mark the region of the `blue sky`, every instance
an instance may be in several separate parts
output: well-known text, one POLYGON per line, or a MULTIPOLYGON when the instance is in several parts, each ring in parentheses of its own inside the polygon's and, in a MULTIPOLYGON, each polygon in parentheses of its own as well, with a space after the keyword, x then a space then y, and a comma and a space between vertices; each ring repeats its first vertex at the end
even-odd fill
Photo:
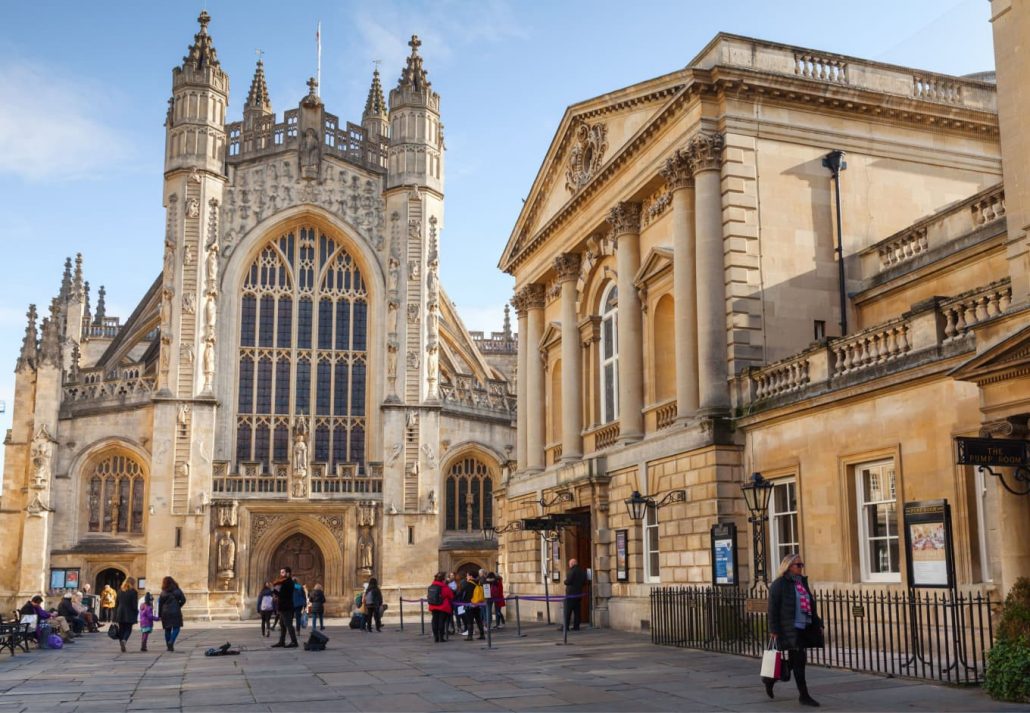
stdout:
POLYGON ((45 311, 59 286, 64 257, 82 251, 95 305, 97 287, 107 285, 108 314, 127 317, 160 269, 164 218, 161 204, 163 125, 173 66, 179 64, 197 28, 196 17, 205 6, 213 18, 209 29, 231 84, 229 121, 239 120, 259 49, 263 50, 270 94, 276 114, 297 105, 315 68, 315 25, 322 20, 322 96, 329 112, 359 123, 375 59, 380 61, 385 90, 395 85, 413 32, 420 35, 429 77, 439 94, 446 133, 446 226, 441 238, 441 279, 470 329, 498 330, 513 281, 494 267, 567 105, 683 67, 719 30, 946 73, 963 74, 994 68, 987 0, 866 0, 860 3, 730 1, 719 4, 693 1, 653 2, 506 0, 411 2, 397 0, 275 3, 264 0, 189 2, 0 2, 0 279, 0 398, 8 404, 0 428, 10 427, 15 364, 30 301, 45 311))

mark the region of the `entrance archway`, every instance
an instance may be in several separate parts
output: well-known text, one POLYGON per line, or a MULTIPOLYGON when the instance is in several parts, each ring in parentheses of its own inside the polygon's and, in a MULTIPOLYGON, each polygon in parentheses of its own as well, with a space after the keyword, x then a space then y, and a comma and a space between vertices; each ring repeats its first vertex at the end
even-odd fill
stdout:
POLYGON ((276 549, 268 564, 267 572, 269 581, 273 581, 279 577, 279 570, 284 567, 289 567, 292 571, 294 578, 302 583, 309 590, 317 583, 325 584, 325 569, 324 560, 320 547, 309 537, 301 533, 295 533, 282 541, 276 549))
POLYGON ((479 570, 484 568, 483 566, 475 562, 469 561, 462 564, 455 569, 455 575, 459 582, 463 581, 468 573, 471 573, 478 578, 479 570))
POLYGON ((111 567, 100 571, 96 576, 94 584, 94 594, 99 594, 107 584, 117 591, 126 577, 125 573, 118 569, 111 567))

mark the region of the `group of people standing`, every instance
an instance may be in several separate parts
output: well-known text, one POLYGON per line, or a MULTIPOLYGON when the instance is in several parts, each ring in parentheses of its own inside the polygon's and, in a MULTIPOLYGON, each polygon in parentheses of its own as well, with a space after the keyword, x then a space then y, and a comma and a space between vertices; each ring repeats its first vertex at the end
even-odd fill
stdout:
POLYGON ((122 652, 127 652, 127 645, 135 625, 139 624, 141 636, 141 652, 146 652, 149 636, 152 632, 156 621, 160 621, 163 629, 167 651, 173 652, 175 642, 183 625, 182 607, 186 604, 186 598, 176 581, 170 575, 163 578, 155 610, 153 594, 145 591, 141 597, 134 578, 130 577, 123 580, 115 597, 112 626, 117 626, 117 637, 122 652))
POLYGON ((495 573, 480 569, 478 575, 470 571, 462 578, 455 577, 454 573, 437 572, 427 591, 427 603, 431 614, 434 643, 446 642, 457 631, 456 620, 464 629, 459 633, 468 641, 472 641, 477 628, 479 633, 478 639, 485 639, 483 620, 484 604, 488 599, 492 604, 495 617, 494 628, 503 628, 505 619, 503 612, 505 603, 502 578, 495 573))
POLYGON ((326 599, 322 585, 317 582, 310 592, 293 576, 291 567, 282 567, 279 576, 274 582, 266 582, 258 597, 258 611, 261 617, 262 636, 269 637, 274 629, 279 625, 280 635, 279 642, 271 646, 278 648, 294 648, 298 646, 297 631, 306 628, 309 615, 312 629, 318 628, 324 631, 324 614, 326 599), (285 643, 288 634, 291 642, 285 643))

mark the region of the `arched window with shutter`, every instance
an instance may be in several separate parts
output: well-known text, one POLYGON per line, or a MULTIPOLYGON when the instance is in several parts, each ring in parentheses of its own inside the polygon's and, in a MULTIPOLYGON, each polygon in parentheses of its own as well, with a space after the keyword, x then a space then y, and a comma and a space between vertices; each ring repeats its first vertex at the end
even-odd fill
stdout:
POLYGON ((475 456, 467 456, 457 460, 450 466, 445 485, 445 526, 446 530, 471 532, 493 527, 492 478, 489 467, 475 456))

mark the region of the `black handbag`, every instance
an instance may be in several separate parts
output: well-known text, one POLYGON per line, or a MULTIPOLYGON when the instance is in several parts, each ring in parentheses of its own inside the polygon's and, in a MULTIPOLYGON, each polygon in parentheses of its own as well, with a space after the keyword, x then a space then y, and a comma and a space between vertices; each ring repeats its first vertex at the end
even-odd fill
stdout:
POLYGON ((825 647, 825 640, 824 631, 821 622, 817 620, 805 628, 800 634, 800 643, 802 648, 815 648, 820 649, 825 647))
POLYGON ((109 626, 107 631, 107 635, 112 639, 118 639, 120 636, 120 628, 118 623, 112 622, 109 626))

